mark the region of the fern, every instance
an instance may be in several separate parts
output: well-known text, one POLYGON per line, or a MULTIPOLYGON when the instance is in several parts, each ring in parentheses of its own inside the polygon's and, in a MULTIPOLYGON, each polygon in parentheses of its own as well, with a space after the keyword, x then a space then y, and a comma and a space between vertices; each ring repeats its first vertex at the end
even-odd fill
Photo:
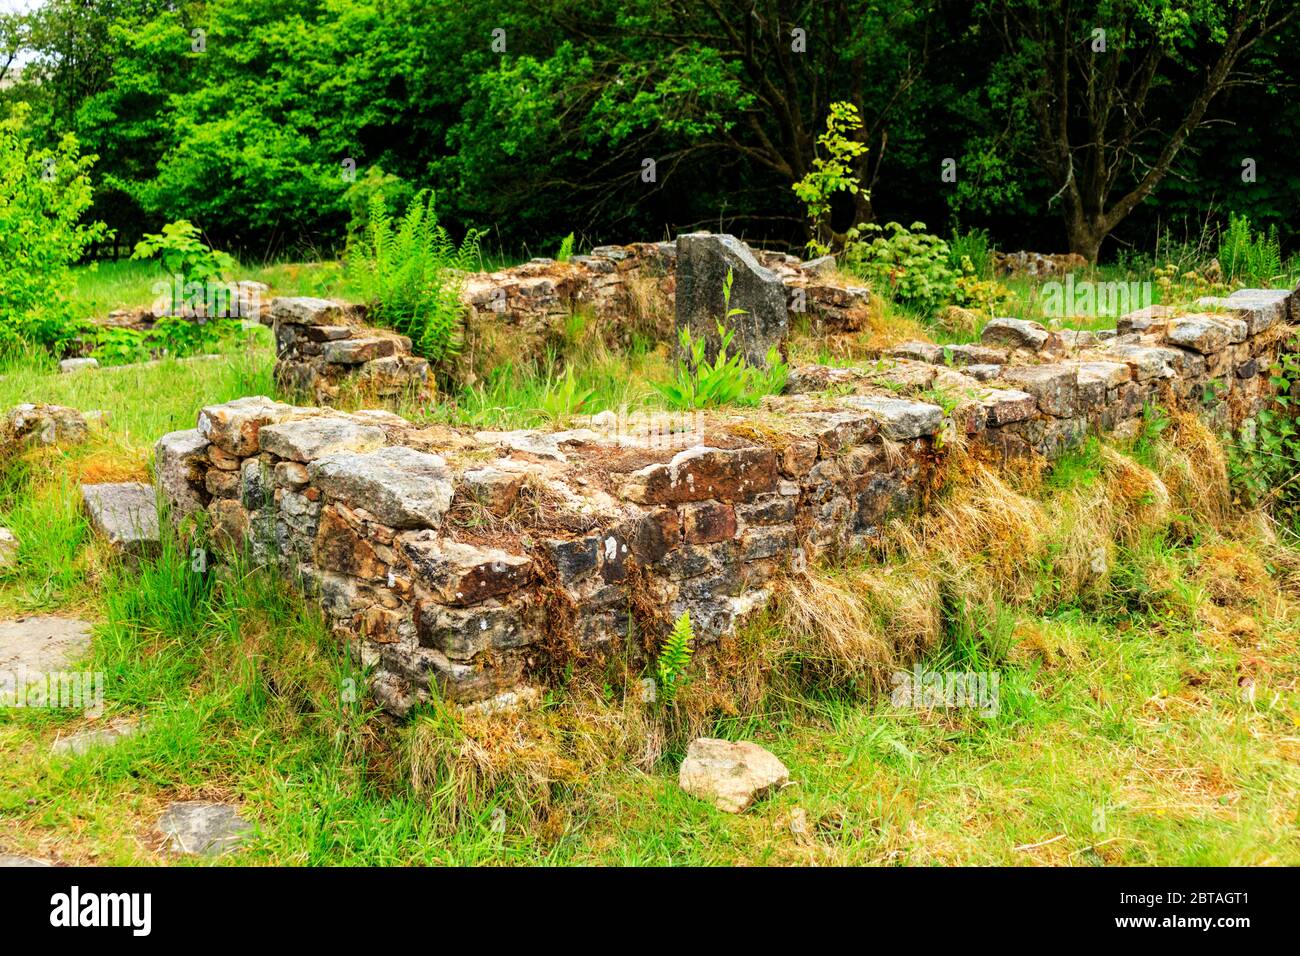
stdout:
POLYGON ((1276 225, 1267 231, 1262 230, 1256 235, 1252 231, 1249 219, 1244 216, 1231 215, 1228 227, 1220 238, 1217 257, 1224 276, 1229 280, 1266 287, 1274 280, 1280 277, 1283 271, 1280 246, 1276 225))
POLYGON ((562 240, 560 248, 556 256, 556 260, 562 263, 570 261, 573 253, 575 237, 572 231, 562 240))
POLYGON ((394 221, 380 192, 370 196, 366 226, 359 244, 349 254, 349 268, 355 281, 373 304, 377 320, 411 338, 415 352, 437 363, 459 352, 463 307, 460 299, 465 275, 477 265, 481 233, 471 229, 458 247, 438 221, 434 206, 434 193, 426 190, 416 195, 399 221, 394 221))
POLYGON ((694 651, 694 634, 688 611, 684 611, 676 621, 660 652, 657 665, 660 690, 665 700, 671 701, 680 687, 686 683, 686 671, 694 651))

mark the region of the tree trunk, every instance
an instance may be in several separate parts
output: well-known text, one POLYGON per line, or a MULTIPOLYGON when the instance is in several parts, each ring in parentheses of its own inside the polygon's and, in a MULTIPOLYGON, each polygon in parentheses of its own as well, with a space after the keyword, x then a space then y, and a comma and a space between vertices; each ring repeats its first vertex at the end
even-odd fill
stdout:
POLYGON ((1102 222, 1079 215, 1067 215, 1066 222, 1070 252, 1080 254, 1092 265, 1096 264, 1101 244, 1108 232, 1102 222))

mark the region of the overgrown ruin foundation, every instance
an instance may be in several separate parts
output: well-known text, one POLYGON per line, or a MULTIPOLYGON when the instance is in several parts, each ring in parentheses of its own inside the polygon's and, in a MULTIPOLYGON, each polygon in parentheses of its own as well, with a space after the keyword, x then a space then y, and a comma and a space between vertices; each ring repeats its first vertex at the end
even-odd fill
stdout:
POLYGON ((417 425, 387 411, 342 412, 251 397, 202 409, 195 429, 168 434, 156 446, 156 476, 176 518, 203 513, 217 543, 247 547, 258 561, 277 568, 318 600, 336 631, 373 669, 375 694, 387 709, 400 714, 435 692, 465 703, 545 685, 565 666, 647 654, 674 617, 689 610, 700 641, 714 640, 767 602, 772 581, 822 554, 869 546, 890 520, 924 509, 942 474, 943 456, 958 441, 989 459, 1056 458, 1090 433, 1131 430, 1148 402, 1197 407, 1220 429, 1239 429, 1271 398, 1268 370, 1300 321, 1300 296, 1283 291, 1247 291, 1206 305, 1204 314, 1174 317, 1154 308, 1126 316, 1112 333, 1060 333, 1020 320, 994 320, 978 345, 948 347, 910 342, 868 368, 802 367, 794 371, 786 394, 766 399, 762 407, 632 418, 607 411, 564 431, 477 432, 417 425))

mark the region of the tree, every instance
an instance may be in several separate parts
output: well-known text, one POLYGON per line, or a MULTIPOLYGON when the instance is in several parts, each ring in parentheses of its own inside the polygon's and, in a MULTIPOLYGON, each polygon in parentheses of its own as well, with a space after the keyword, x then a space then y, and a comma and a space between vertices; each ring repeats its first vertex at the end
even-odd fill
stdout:
POLYGON ((1071 250, 1095 263, 1103 240, 1165 179, 1193 133, 1211 121, 1210 106, 1224 91, 1255 82, 1259 76, 1249 68, 1251 48, 1293 19, 1296 8, 1273 0, 1091 0, 991 0, 982 7, 989 28, 1000 38, 1006 53, 993 72, 1011 110, 1023 106, 1031 124, 1029 150, 1055 189, 1071 250))

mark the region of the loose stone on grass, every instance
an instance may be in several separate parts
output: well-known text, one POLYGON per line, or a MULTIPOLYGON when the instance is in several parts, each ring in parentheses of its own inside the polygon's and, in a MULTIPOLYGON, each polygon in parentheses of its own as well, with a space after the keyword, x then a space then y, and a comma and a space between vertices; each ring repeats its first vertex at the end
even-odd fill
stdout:
POLYGON ((253 825, 243 818, 235 808, 226 804, 197 801, 172 802, 160 817, 158 829, 167 839, 167 850, 177 854, 217 857, 233 851, 246 841, 253 832, 253 825))
POLYGON ((712 803, 720 810, 731 813, 742 813, 755 802, 789 782, 789 772, 777 757, 762 747, 747 741, 735 742, 709 738, 699 738, 691 742, 679 772, 679 785, 688 794, 712 803))
POLYGON ((82 486, 83 503, 92 527, 107 539, 114 548, 125 553, 138 554, 148 551, 160 542, 160 532, 155 491, 151 485, 140 483, 107 483, 82 486))

